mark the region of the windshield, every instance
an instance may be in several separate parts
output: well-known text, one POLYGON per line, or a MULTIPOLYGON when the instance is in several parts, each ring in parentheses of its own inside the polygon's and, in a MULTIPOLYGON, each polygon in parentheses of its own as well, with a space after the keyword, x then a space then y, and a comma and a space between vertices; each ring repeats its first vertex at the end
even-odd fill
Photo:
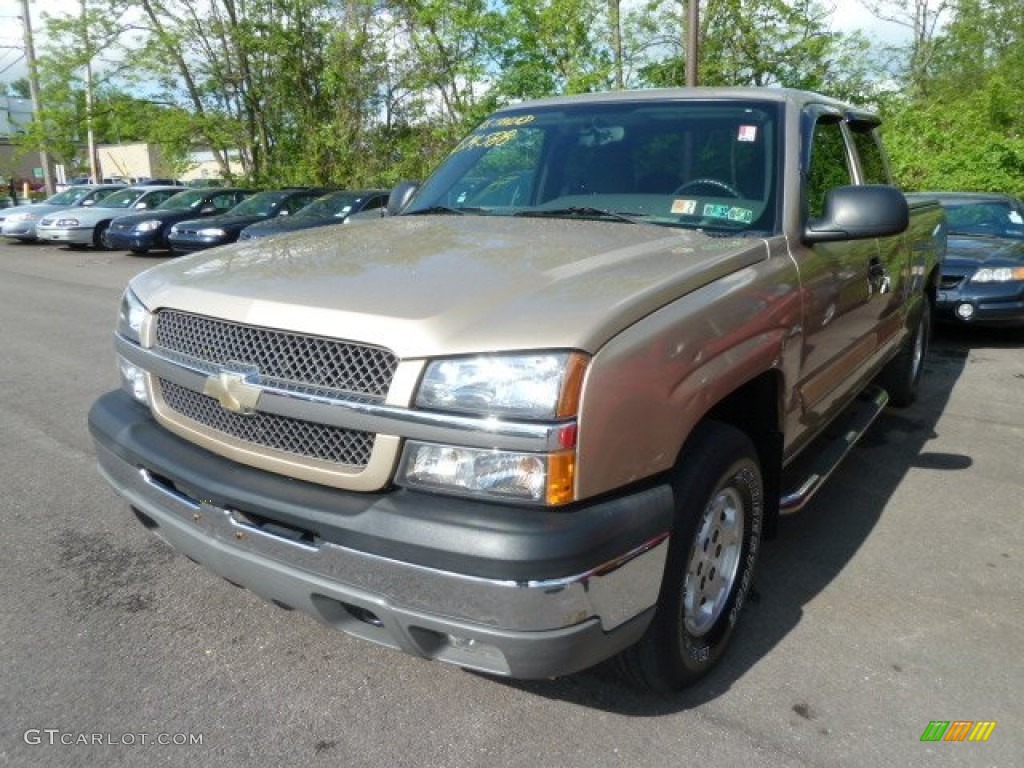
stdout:
POLYGON ((600 104, 580 104, 507 110, 485 121, 464 139, 419 191, 405 213, 445 212, 588 217, 735 232, 774 232, 776 225, 780 122, 778 105, 727 101, 632 101, 600 104))
POLYGON ((206 197, 210 195, 210 191, 203 189, 180 192, 168 199, 158 206, 155 210, 183 211, 192 209, 206 197))
POLYGON ((947 217, 947 226, 949 234, 1024 238, 1024 218, 1019 211, 1013 209, 1008 201, 986 201, 969 203, 943 203, 947 217))
POLYGON ((43 202, 48 205, 72 206, 88 196, 94 189, 86 187, 72 187, 52 196, 43 202))
POLYGON ((108 208, 129 208, 134 204, 145 194, 146 190, 134 189, 122 189, 107 196, 97 203, 95 207, 108 208))
POLYGON ((250 216, 269 217, 275 213, 280 202, 287 197, 288 193, 284 191, 267 191, 252 196, 230 210, 230 216, 250 216))
POLYGON ((320 218, 343 217, 350 213, 353 207, 360 198, 356 195, 345 193, 332 193, 321 197, 299 210, 294 216, 299 217, 313 217, 320 218))

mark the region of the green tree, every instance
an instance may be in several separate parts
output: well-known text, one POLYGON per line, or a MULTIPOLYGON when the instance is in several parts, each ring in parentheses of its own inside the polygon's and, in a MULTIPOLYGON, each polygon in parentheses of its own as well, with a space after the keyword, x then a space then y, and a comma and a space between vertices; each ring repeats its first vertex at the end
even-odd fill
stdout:
POLYGON ((521 99, 552 95, 587 92, 605 89, 613 84, 612 59, 607 41, 599 34, 607 3, 600 0, 510 0, 506 4, 496 86, 501 99, 521 99))
MULTIPOLYGON (((864 99, 875 76, 866 54, 868 43, 861 35, 846 35, 830 30, 828 9, 815 0, 784 2, 780 0, 711 0, 704 4, 700 24, 699 81, 703 85, 754 86, 780 86, 818 90, 842 97, 864 99)), ((654 60, 642 70, 646 83, 659 86, 684 85, 686 53, 683 47, 683 23, 685 16, 685 2, 650 5, 651 17, 638 29, 653 34, 653 48, 665 51, 665 56, 654 60)))

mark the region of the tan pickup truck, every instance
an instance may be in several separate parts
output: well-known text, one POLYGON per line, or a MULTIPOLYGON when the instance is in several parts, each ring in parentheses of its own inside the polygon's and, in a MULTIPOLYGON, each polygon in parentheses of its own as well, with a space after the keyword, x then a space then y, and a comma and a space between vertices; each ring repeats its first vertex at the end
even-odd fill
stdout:
POLYGON ((424 185, 401 184, 393 191, 387 218, 232 245, 160 265, 134 278, 124 295, 114 341, 123 388, 99 398, 88 416, 101 471, 143 524, 179 552, 281 606, 300 609, 337 628, 385 646, 498 675, 535 678, 569 674, 616 655, 630 678, 655 690, 681 688, 714 666, 727 644, 751 585, 759 549, 782 513, 800 507, 883 406, 913 401, 925 357, 945 227, 938 205, 909 203, 890 182, 874 115, 814 94, 783 90, 701 89, 624 92, 544 100, 501 109, 465 138, 424 185))

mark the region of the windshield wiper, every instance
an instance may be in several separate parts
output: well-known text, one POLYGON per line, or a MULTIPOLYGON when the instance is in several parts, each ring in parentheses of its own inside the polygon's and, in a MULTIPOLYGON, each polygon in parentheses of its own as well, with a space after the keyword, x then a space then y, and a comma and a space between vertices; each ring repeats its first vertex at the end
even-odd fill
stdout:
POLYGON ((447 214, 464 215, 468 213, 489 213, 489 209, 478 207, 461 207, 457 208, 443 205, 435 205, 424 208, 405 212, 401 215, 418 215, 441 214, 447 214))
POLYGON ((634 212, 617 211, 591 206, 573 206, 563 208, 526 210, 515 212, 514 216, 537 217, 606 217, 633 224, 644 224, 639 218, 649 216, 649 214, 634 212))

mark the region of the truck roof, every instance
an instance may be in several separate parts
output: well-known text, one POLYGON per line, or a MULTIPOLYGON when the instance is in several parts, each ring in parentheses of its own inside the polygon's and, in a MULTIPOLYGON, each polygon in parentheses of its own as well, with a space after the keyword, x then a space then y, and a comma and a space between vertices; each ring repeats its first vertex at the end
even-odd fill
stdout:
MULTIPOLYGON (((810 91, 786 88, 746 87, 692 87, 688 88, 660 88, 625 90, 550 97, 526 101, 504 107, 497 112, 518 110, 528 106, 554 106, 585 103, 611 103, 625 101, 703 100, 710 99, 764 101, 789 104, 798 107, 811 103, 829 105, 844 111, 852 110, 853 105, 810 91)), ((864 113, 869 111, 856 108, 857 113, 864 113)))

